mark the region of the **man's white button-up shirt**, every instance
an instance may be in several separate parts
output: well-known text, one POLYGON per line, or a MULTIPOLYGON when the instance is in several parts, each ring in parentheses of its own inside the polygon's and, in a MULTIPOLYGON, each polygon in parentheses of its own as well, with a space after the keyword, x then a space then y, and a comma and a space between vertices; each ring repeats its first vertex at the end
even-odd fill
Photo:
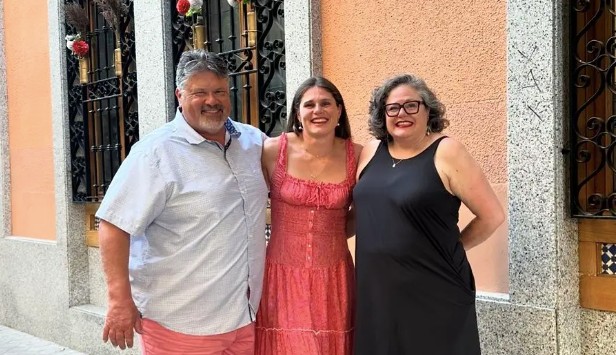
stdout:
POLYGON ((262 290, 265 249, 265 212, 268 190, 260 167, 264 134, 252 126, 226 120, 226 146, 205 139, 189 126, 179 111, 174 120, 149 134, 136 144, 121 165, 110 186, 96 215, 130 234, 130 248, 129 271, 133 298, 143 317, 151 319, 172 330, 186 334, 207 335, 226 333, 246 325, 255 319, 262 290))

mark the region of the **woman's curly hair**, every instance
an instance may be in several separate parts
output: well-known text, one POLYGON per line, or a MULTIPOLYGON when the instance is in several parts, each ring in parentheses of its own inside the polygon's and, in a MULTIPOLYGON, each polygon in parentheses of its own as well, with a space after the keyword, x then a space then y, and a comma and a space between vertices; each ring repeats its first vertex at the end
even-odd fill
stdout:
POLYGON ((373 91, 369 107, 369 119, 368 124, 370 132, 376 139, 390 141, 391 138, 387 131, 385 107, 386 101, 392 90, 401 85, 406 85, 416 90, 419 94, 425 106, 429 110, 428 121, 428 128, 429 132, 440 132, 449 125, 449 121, 444 118, 445 114, 445 107, 438 99, 434 93, 429 89, 424 80, 417 76, 410 74, 404 74, 393 77, 387 80, 384 84, 373 91))

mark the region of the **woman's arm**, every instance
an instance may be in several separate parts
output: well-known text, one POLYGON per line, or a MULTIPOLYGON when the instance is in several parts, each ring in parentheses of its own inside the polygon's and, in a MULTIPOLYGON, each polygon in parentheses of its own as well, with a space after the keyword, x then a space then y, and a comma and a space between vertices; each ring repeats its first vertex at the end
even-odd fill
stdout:
POLYGON ((270 188, 270 183, 273 172, 275 167, 279 149, 279 136, 274 138, 268 138, 264 141, 261 162, 263 174, 269 190, 270 188))
POLYGON ((476 217, 462 230, 460 239, 466 251, 478 245, 490 237, 497 228, 506 218, 502 207, 491 186, 480 167, 461 143, 451 138, 446 138, 441 142, 435 159, 438 170, 442 171, 445 176, 444 182, 449 191, 461 200, 476 217))
MULTIPOLYGON (((354 205, 355 204, 351 203, 346 219, 346 229, 347 239, 355 236, 355 214, 354 205)), ((354 154, 355 162, 359 163, 360 157, 363 150, 363 146, 354 142, 354 154)))

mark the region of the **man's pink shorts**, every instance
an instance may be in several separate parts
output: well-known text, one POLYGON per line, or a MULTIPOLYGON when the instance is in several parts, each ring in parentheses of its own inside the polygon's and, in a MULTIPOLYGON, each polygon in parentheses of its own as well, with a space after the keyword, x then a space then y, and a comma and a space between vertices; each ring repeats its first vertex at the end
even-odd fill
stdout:
POLYGON ((156 322, 148 319, 142 319, 141 347, 143 355, 183 354, 192 355, 254 355, 255 327, 254 322, 237 330, 222 334, 201 336, 179 333, 168 329, 156 322))

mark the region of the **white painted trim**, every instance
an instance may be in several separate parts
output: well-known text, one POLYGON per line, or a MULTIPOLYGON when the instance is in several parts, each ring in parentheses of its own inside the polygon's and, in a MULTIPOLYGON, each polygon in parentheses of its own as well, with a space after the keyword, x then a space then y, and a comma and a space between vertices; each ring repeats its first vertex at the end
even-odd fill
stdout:
POLYGON ((55 188, 56 228, 57 256, 65 266, 67 271, 66 277, 68 296, 65 300, 68 306, 72 306, 89 303, 89 285, 87 276, 88 262, 87 248, 85 244, 85 205, 72 202, 70 135, 67 75, 64 23, 63 0, 50 0, 48 4, 48 23, 50 67, 51 103, 55 188))
POLYGON ((10 235, 12 229, 11 222, 10 174, 9 136, 8 128, 8 109, 6 60, 4 52, 5 48, 4 37, 4 7, 3 0, 0 0, 0 238, 10 235))
POLYGON ((488 292, 482 291, 478 291, 476 292, 476 296, 477 300, 498 302, 507 303, 510 301, 510 295, 506 293, 488 292))
POLYGON ((175 110, 173 74, 172 41, 170 27, 170 10, 167 2, 134 1, 134 15, 135 29, 136 59, 138 82, 139 130, 140 138, 151 131, 161 126, 174 117, 175 110))
POLYGON ((285 51, 287 106, 287 112, 289 112, 293 97, 300 84, 311 76, 322 74, 321 20, 320 13, 320 0, 296 0, 284 2, 285 22, 285 51))

